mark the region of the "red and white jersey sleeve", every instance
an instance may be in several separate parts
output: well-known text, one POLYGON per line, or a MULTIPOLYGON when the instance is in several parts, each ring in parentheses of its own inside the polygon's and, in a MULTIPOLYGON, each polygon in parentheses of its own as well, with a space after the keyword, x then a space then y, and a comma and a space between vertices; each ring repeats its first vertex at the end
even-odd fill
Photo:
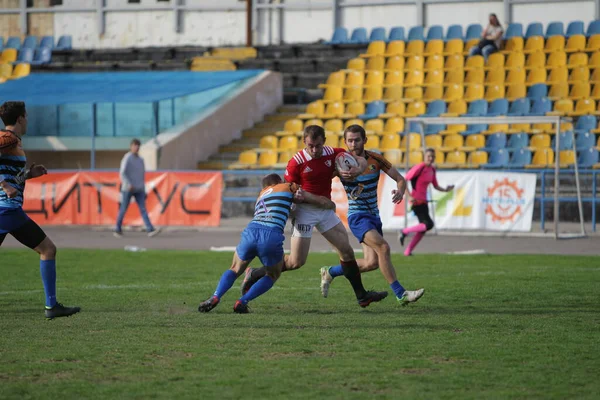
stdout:
POLYGON ((310 156, 305 150, 301 150, 293 156, 288 163, 285 174, 286 181, 296 183, 304 190, 315 195, 324 196, 330 199, 331 193, 332 181, 332 177, 335 170, 335 157, 340 153, 347 151, 340 148, 335 148, 328 146, 324 146, 322 156, 315 159, 310 156))

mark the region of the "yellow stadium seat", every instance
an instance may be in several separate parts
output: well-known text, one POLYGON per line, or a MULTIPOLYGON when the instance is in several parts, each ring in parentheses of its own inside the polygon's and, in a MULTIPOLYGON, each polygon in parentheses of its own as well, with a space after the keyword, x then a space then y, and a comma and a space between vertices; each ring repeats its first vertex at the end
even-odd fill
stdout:
MULTIPOLYGON (((396 84, 385 88, 383 95, 383 101, 385 102, 404 101, 404 88, 402 84, 396 84)), ((420 87, 417 89, 421 89, 420 87)), ((422 97, 422 90, 421 95, 422 97)))
POLYGON ((383 84, 384 87, 388 87, 394 85, 402 85, 404 81, 404 73, 401 71, 388 71, 385 76, 385 80, 383 84))
POLYGON ((412 55, 408 57, 407 58, 405 66, 405 72, 412 72, 410 71, 418 70, 422 71, 424 68, 424 57, 421 55, 412 55))
POLYGON ((347 71, 351 71, 352 70, 357 71, 361 71, 365 70, 365 66, 366 64, 365 59, 359 58, 353 58, 355 59, 350 59, 347 64, 347 71))
POLYGON ((324 127, 323 120, 315 118, 314 119, 310 119, 306 121, 305 122, 304 127, 303 129, 309 126, 314 125, 324 127))
POLYGON ((504 68, 505 60, 505 56, 501 53, 497 52, 490 55, 484 68, 484 69, 489 70, 504 68))
POLYGON ((384 72, 400 71, 403 72, 405 68, 405 58, 402 56, 394 56, 387 59, 384 72))
POLYGON ((488 101, 493 101, 497 99, 504 98, 505 96, 505 87, 503 83, 499 83, 501 84, 496 84, 488 86, 485 92, 485 99, 488 101))
POLYGON ((339 142, 339 138, 338 134, 326 131, 325 134, 325 144, 326 144, 333 147, 338 146, 339 142))
POLYGON ((467 105, 466 101, 461 98, 453 101, 449 103, 446 113, 443 113, 439 116, 444 117, 458 117, 458 116, 467 112, 467 105))
POLYGON ((400 136, 397 134, 391 134, 387 133, 383 135, 382 135, 379 146, 379 149, 383 151, 391 150, 395 149, 399 149, 400 141, 400 136))
POLYGON ((406 73, 404 86, 407 87, 418 86, 422 86, 424 82, 424 75, 422 70, 416 69, 415 70, 409 71, 406 73))
POLYGON ((404 97, 401 101, 410 102, 415 101, 423 99, 423 88, 420 86, 416 86, 412 87, 407 87, 404 91, 404 97))
POLYGON ((253 167, 257 164, 258 158, 258 153, 253 150, 248 150, 240 153, 238 160, 238 162, 236 165, 232 165, 233 168, 249 168, 253 167))
POLYGON ((388 119, 385 124, 383 132, 384 135, 389 134, 398 134, 404 131, 404 118, 394 117, 388 119))
POLYGON ((365 78, 365 73, 362 71, 348 71, 344 84, 340 86, 344 87, 361 86, 364 84, 365 78))
POLYGON ((479 44, 480 39, 476 38, 474 38, 467 41, 464 47, 463 55, 465 55, 465 56, 469 54, 471 48, 479 44))
POLYGON ((263 136, 260 140, 259 147, 262 149, 277 149, 278 147, 278 140, 276 136, 272 135, 265 135, 267 136, 263 136))
POLYGON ((584 35, 573 35, 568 38, 565 48, 565 51, 568 53, 581 52, 585 51, 586 45, 586 39, 584 35))
POLYGON ((483 85, 479 84, 471 84, 473 85, 468 85, 465 91, 464 98, 467 102, 471 102, 471 101, 483 99, 484 95, 484 89, 483 85))
POLYGON ((597 51, 593 53, 589 59, 588 66, 590 69, 594 69, 598 67, 600 67, 600 51, 597 51))
POLYGON ((376 56, 383 56, 385 53, 386 49, 386 45, 384 41, 374 41, 369 43, 366 53, 359 56, 362 58, 368 58, 376 56))
POLYGON ((230 60, 226 59, 217 59, 209 57, 193 57, 190 69, 192 71, 198 72, 207 71, 233 71, 237 69, 236 65, 230 60))
POLYGON ((326 89, 322 100, 320 100, 324 103, 341 101, 343 97, 343 88, 341 87, 335 86, 331 86, 326 89))
POLYGON ((382 100, 383 98, 383 87, 381 86, 368 86, 370 87, 366 87, 362 101, 368 104, 369 103, 376 101, 382 100))
POLYGON ((342 149, 347 149, 347 146, 345 140, 343 136, 340 136, 337 143, 333 146, 335 147, 344 148, 342 149))
POLYGON ((561 122, 560 128, 560 132, 572 131, 573 129, 573 124, 570 122, 561 122))
POLYGON ((485 64, 484 58, 482 56, 476 55, 477 56, 468 57, 464 68, 465 70, 478 69, 483 69, 485 64))
POLYGON ((442 55, 444 51, 444 44, 443 40, 435 39, 433 40, 429 40, 426 44, 423 54, 427 56, 428 55, 430 56, 435 54, 436 55, 442 55))
POLYGON ((319 100, 310 103, 307 105, 306 112, 297 116, 298 119, 309 119, 320 118, 320 116, 324 114, 324 110, 325 108, 323 102, 319 100))
POLYGON ((505 70, 502 68, 496 68, 498 69, 493 69, 488 71, 485 78, 485 84, 486 86, 493 85, 500 85, 500 84, 504 85, 505 77, 505 70))
POLYGON ((531 137, 530 141, 529 146, 528 148, 533 151, 544 148, 550 147, 551 141, 551 137, 547 134, 535 134, 531 137))
POLYGON ((425 61, 424 68, 425 71, 435 70, 439 70, 442 71, 444 67, 444 57, 441 55, 437 54, 433 54, 428 56, 425 61))
POLYGON ((466 155, 464 151, 456 151, 452 151, 446 154, 445 164, 438 165, 441 167, 448 168, 466 167, 466 155))
POLYGON ((344 107, 344 103, 340 101, 337 101, 329 103, 326 106, 325 112, 320 116, 324 119, 341 118, 344 113, 345 108, 344 107))
POLYGON ((295 152, 291 151, 287 150, 289 151, 283 151, 279 152, 278 161, 277 165, 278 163, 283 168, 285 168, 285 166, 292 157, 294 156, 295 152))
POLYGON ((527 57, 525 65, 525 69, 529 70, 532 69, 545 68, 546 64, 546 54, 540 51, 530 53, 527 57))
POLYGON ((526 85, 529 86, 540 83, 545 83, 546 81, 547 74, 546 73, 546 69, 544 68, 539 68, 537 69, 533 69, 528 72, 526 80, 526 85))
POLYGON ((336 71, 338 72, 333 72, 329 75, 327 80, 325 84, 320 84, 319 83, 318 88, 326 88, 329 86, 342 86, 345 84, 346 74, 344 71, 336 71))
POLYGON ((523 50, 524 53, 530 53, 543 51, 545 43, 544 42, 544 38, 541 36, 530 36, 526 41, 525 46, 523 50))
POLYGON ((365 70, 376 70, 380 71, 384 70, 385 66, 385 57, 381 56, 374 56, 370 58, 369 58, 366 65, 365 70))
POLYGON ((587 66, 580 66, 571 70, 571 75, 570 73, 568 82, 570 83, 585 82, 589 82, 590 74, 590 72, 587 66))
POLYGON ((426 74, 423 85, 427 86, 428 85, 437 85, 442 86, 443 84, 444 78, 444 74, 442 69, 438 69, 434 70, 429 70, 426 74))
POLYGON ((288 120, 285 122, 283 130, 281 131, 276 132, 276 136, 281 136, 294 135, 299 132, 303 130, 303 124, 302 120, 295 118, 297 119, 292 119, 288 120))
POLYGON ((408 104, 406 111, 405 116, 410 117, 415 117, 419 115, 425 114, 426 110, 426 106, 424 102, 422 101, 417 100, 408 104))
POLYGON ((534 153, 532 159, 532 164, 526 166, 526 168, 545 168, 551 166, 554 162, 554 151, 550 148, 537 149, 534 153))
POLYGON ((0 79, 5 80, 9 79, 12 75, 13 71, 13 66, 10 64, 0 64, 0 79))
POLYGON ((536 134, 544 133, 548 133, 552 131, 553 129, 552 124, 550 123, 535 123, 537 124, 533 124, 529 130, 524 130, 524 132, 536 134))
POLYGON ((344 129, 345 129, 352 125, 358 125, 364 128, 364 121, 360 119, 349 119, 351 120, 347 120, 344 124, 344 129))
POLYGON ((600 67, 596 67, 598 68, 594 68, 590 78, 590 82, 595 83, 600 83, 600 67))
POLYGON ((525 83, 526 77, 526 73, 524 69, 513 69, 508 72, 508 74, 506 80, 506 85, 510 86, 517 85, 524 85, 525 83))
POLYGON ((567 66, 560 66, 551 70, 548 78, 546 84, 550 85, 561 82, 567 82, 568 80, 568 71, 566 67, 567 66))
POLYGON ((448 135, 444 136, 444 139, 443 144, 440 149, 441 151, 446 152, 447 152, 459 149, 459 148, 463 147, 464 143, 464 139, 462 135, 455 134, 453 135, 448 135))
POLYGON ((278 149, 283 151, 287 150, 292 151, 296 151, 298 148, 298 140, 296 137, 292 136, 284 136, 279 139, 278 148, 278 149))
POLYGON ((453 124, 451 125, 447 125, 446 129, 440 131, 439 134, 443 136, 460 134, 460 132, 464 132, 467 128, 467 124, 453 124))
POLYGON ((431 134, 433 135, 429 135, 425 136, 425 147, 428 148, 432 148, 437 149, 441 147, 442 147, 443 139, 441 135, 437 134, 431 134))
POLYGON ((587 66, 588 64, 588 57, 586 53, 573 53, 569 55, 567 66, 570 69, 577 67, 583 66, 587 66))
POLYGON ((367 121, 364 127, 366 131, 367 134, 382 134, 384 129, 384 124, 383 120, 376 118, 378 119, 372 119, 367 121))
POLYGON ((474 151, 470 153, 469 153, 467 161, 468 167, 475 168, 479 168, 480 166, 488 163, 488 153, 485 151, 474 151))
POLYGON ((211 52, 212 57, 220 57, 235 60, 239 60, 257 57, 257 49, 250 47, 228 47, 224 48, 214 48, 211 52))
POLYGON ((558 51, 563 52, 565 47, 565 36, 559 35, 555 35, 547 39, 545 44, 544 51, 547 53, 551 53, 556 52, 558 51))
POLYGON ((400 116, 404 116, 405 112, 405 103, 398 101, 394 101, 389 103, 388 103, 386 107, 386 112, 377 116, 380 118, 386 119, 395 117, 400 116))
POLYGON ((340 119, 331 119, 326 121, 324 127, 325 131, 338 134, 342 134, 344 128, 343 125, 343 121, 340 119))
POLYGON ((585 115, 592 114, 596 111, 596 104, 594 100, 587 98, 581 99, 576 102, 574 111, 567 114, 568 116, 577 117, 585 115))
POLYGON ((508 70, 515 69, 523 69, 525 65, 525 55, 522 53, 510 53, 506 59, 505 63, 504 68, 508 70))
POLYGON ((4 64, 5 63, 11 63, 16 61, 17 57, 17 50, 12 48, 8 48, 3 50, 1 55, 0 58, 0 63, 4 64))
POLYGON ((365 148, 368 150, 379 150, 380 146, 380 137, 376 135, 368 135, 366 145, 365 143, 365 148))
POLYGON ((383 153, 384 158, 390 162, 393 166, 397 167, 401 166, 402 162, 402 154, 401 150, 397 149, 392 149, 394 150, 388 150, 383 153))
POLYGON ((600 86, 599 84, 595 84, 592 89, 589 97, 597 101, 598 100, 600 100, 600 86))
POLYGON ((463 53, 464 49, 464 42, 460 39, 451 39, 446 42, 444 49, 443 55, 449 56, 454 55, 458 55, 462 58, 463 53))
POLYGON ((278 159, 278 154, 276 151, 270 150, 266 150, 268 151, 264 151, 260 152, 258 159, 258 165, 261 167, 268 167, 266 168, 274 167, 276 163, 277 165, 278 159))
POLYGON ((513 52, 523 52, 524 48, 524 39, 521 37, 512 37, 507 40, 505 44, 504 49, 500 52, 507 54, 513 52))
POLYGON ((408 155, 409 163, 410 166, 418 164, 422 162, 423 162, 423 153, 420 151, 410 151, 408 155))
POLYGON ((555 101, 554 104, 553 111, 547 113, 547 115, 554 116, 564 116, 573 111, 573 100, 569 99, 562 98, 555 101))
POLYGON ((29 75, 30 73, 30 64, 26 63, 21 63, 19 64, 18 64, 14 67, 13 72, 10 78, 13 79, 18 79, 29 75))
POLYGON ((569 95, 569 98, 573 100, 577 100, 589 98, 591 93, 589 83, 585 82, 577 82, 572 85, 569 95))
POLYGON ((386 51, 384 55, 386 57, 403 56, 405 51, 405 42, 403 41, 393 41, 388 44, 386 51))
POLYGON ((434 164, 439 165, 441 165, 445 163, 445 153, 444 153, 441 151, 436 151, 435 154, 434 164))
POLYGON ((576 161, 576 156, 574 151, 572 150, 561 150, 559 153, 559 163, 562 168, 570 167, 574 165, 576 161))
POLYGON ((409 146, 409 150, 417 150, 421 148, 421 135, 418 133, 409 133, 405 135, 404 135, 401 140, 400 147, 402 150, 406 150, 407 146, 407 141, 409 146))
POLYGON ((472 152, 478 149, 485 147, 486 140, 484 134, 473 134, 473 135, 467 135, 464 145, 458 149, 467 152, 472 152))
POLYGON ((472 69, 467 72, 465 80, 465 85, 469 85, 476 84, 482 85, 484 81, 484 70, 482 69, 472 69))
POLYGON ((449 70, 445 73, 444 80, 444 84, 447 85, 452 85, 456 84, 463 85, 464 83, 464 73, 462 69, 458 68, 453 70, 449 70))
MULTIPOLYGON (((359 101, 363 101, 363 90, 362 86, 350 86, 345 89, 343 96, 343 98, 337 99, 336 97, 335 101, 341 101, 345 103, 350 103, 359 101)), ((322 101, 327 102, 325 99, 322 101)), ((326 94, 327 96, 327 91, 326 94)))
MULTIPOLYGON (((449 55, 446 59, 444 66, 444 70, 448 71, 449 72, 453 71, 460 72, 462 76, 463 74, 464 76, 463 68, 464 70, 464 58, 462 55, 458 54, 453 54, 455 55, 449 55)), ((460 79, 461 81, 464 79, 460 79)))
POLYGON ((508 84, 507 88, 506 97, 509 101, 513 101, 519 98, 521 98, 526 97, 527 89, 524 83, 518 83, 516 82, 511 84, 510 80, 506 83, 508 84))
POLYGON ((600 35, 598 34, 594 34, 596 35, 593 35, 588 39, 587 44, 585 50, 587 52, 594 52, 600 50, 600 35))
POLYGON ((446 88, 443 95, 443 98, 447 103, 455 100, 462 99, 464 91, 463 85, 461 84, 451 84, 446 87, 446 88))
POLYGON ((489 126, 488 124, 488 129, 482 132, 483 135, 492 135, 496 133, 509 133, 509 125, 507 124, 490 124, 489 126))
POLYGON ((379 86, 383 85, 385 76, 383 72, 384 71, 375 70, 373 71, 369 71, 366 76, 363 86, 379 86))
POLYGON ((546 62, 546 68, 551 69, 552 69, 564 66, 567 64, 567 56, 565 52, 563 51, 558 51, 549 54, 547 59, 546 62))
POLYGON ((345 113, 340 117, 344 119, 347 118, 356 118, 357 116, 365 113, 365 106, 363 102, 351 102, 353 103, 350 103, 346 106, 345 113))
POLYGON ((423 41, 419 40, 414 40, 409 42, 405 49, 405 55, 407 56, 418 55, 422 55, 424 51, 425 45, 423 41))

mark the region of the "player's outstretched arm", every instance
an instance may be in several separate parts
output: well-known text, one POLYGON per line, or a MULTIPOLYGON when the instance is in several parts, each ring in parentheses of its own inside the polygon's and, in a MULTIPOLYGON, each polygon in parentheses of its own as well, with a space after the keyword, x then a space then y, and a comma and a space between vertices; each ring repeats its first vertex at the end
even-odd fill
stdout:
POLYGON ((368 166, 368 161, 363 157, 354 155, 351 153, 347 153, 352 155, 356 160, 358 164, 358 167, 352 167, 346 171, 340 171, 339 174, 341 178, 348 180, 354 179, 360 175, 366 170, 368 166))
POLYGON ((299 188, 294 195, 294 201, 298 203, 305 203, 312 204, 321 208, 326 209, 331 209, 335 210, 336 206, 334 202, 327 198, 323 196, 314 195, 299 188))
POLYGON ((390 168, 384 172, 389 176, 397 182, 397 189, 392 191, 392 201, 396 204, 401 202, 406 192, 406 181, 404 177, 399 173, 397 169, 393 168, 390 168))

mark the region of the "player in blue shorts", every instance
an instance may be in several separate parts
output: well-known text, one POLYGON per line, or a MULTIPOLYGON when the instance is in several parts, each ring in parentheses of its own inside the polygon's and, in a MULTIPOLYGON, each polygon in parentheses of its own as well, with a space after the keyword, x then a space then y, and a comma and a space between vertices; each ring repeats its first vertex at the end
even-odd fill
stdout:
MULTIPOLYGON (((349 151, 356 156, 364 157, 368 161, 368 166, 364 173, 352 181, 342 181, 349 201, 348 218, 349 228, 362 245, 364 250, 364 259, 357 260, 361 273, 379 268, 395 294, 398 301, 403 305, 417 301, 424 294, 424 289, 412 291, 405 290, 397 280, 396 273, 391 261, 390 246, 383 237, 382 224, 379 214, 377 199, 380 171, 384 172, 397 182, 397 188, 393 193, 393 203, 401 203, 406 187, 405 178, 381 155, 364 149, 367 139, 365 130, 360 125, 351 125, 344 132, 345 143, 349 151)), ((335 277, 343 275, 341 265, 321 268, 321 292, 324 297, 328 296, 329 286, 335 277)))
POLYGON ((39 226, 25 214, 22 208, 26 180, 38 177, 48 173, 42 165, 33 165, 28 169, 26 165, 26 157, 22 147, 21 138, 26 132, 27 126, 27 115, 24 102, 6 102, 0 106, 0 116, 6 128, 0 131, 0 246, 8 234, 12 235, 16 240, 40 254, 40 270, 46 298, 45 315, 47 319, 69 316, 81 311, 79 307, 66 307, 56 301, 56 270, 55 265, 56 247, 39 226))
POLYGON ((221 298, 232 286, 237 278, 242 275, 255 257, 259 257, 262 264, 266 266, 266 275, 261 278, 240 298, 236 302, 233 309, 235 313, 249 313, 248 302, 267 292, 280 276, 284 257, 283 243, 285 238, 283 232, 289 216, 291 207, 293 202, 305 202, 327 209, 335 209, 335 203, 325 197, 313 195, 303 191, 294 183, 283 183, 282 178, 276 174, 270 174, 263 178, 262 184, 263 188, 257 200, 253 219, 242 233, 240 242, 235 251, 230 269, 224 272, 221 277, 213 296, 200 304, 198 312, 209 312, 219 304, 221 298))

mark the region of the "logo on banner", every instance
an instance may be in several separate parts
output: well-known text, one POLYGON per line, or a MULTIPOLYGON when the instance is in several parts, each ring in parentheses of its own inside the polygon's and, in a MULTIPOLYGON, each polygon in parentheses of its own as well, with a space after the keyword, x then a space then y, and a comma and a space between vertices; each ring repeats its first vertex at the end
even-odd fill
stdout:
POLYGON ((516 181, 510 181, 507 177, 502 180, 496 180, 493 185, 487 188, 487 196, 482 199, 483 203, 486 204, 485 213, 491 216, 493 222, 505 223, 506 222, 513 222, 518 215, 522 214, 522 206, 526 205, 526 200, 523 195, 525 189, 521 189, 516 181))

